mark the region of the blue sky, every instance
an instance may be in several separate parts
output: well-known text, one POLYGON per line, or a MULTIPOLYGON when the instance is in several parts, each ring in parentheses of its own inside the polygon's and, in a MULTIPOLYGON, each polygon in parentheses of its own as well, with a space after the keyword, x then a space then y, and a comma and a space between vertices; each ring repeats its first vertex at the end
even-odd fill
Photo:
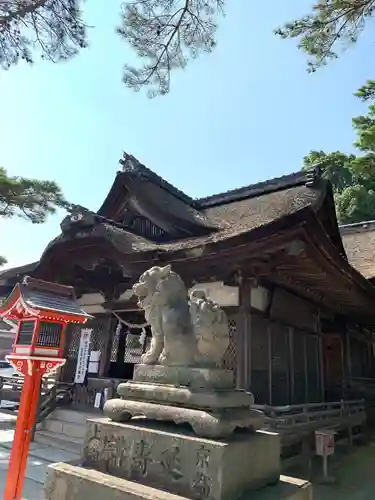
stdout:
MULTIPOLYGON (((114 28, 118 23, 120 2, 87 2, 85 7, 88 24, 96 27, 90 31, 90 47, 71 61, 56 65, 39 61, 32 67, 21 65, 1 74, 0 162, 11 174, 54 179, 61 185, 68 200, 94 209, 99 207, 113 181, 123 150, 133 154, 146 165, 193 197, 208 195, 298 170, 303 156, 313 149, 349 151, 354 138, 350 118, 365 109, 351 94, 368 78, 375 77, 372 72, 374 49, 369 34, 340 60, 313 75, 306 74, 306 58, 298 51, 294 42, 282 41, 272 34, 272 29, 298 15, 308 12, 310 1, 296 0, 258 3, 242 0, 228 3, 227 16, 222 19, 218 36, 219 43, 214 55, 200 57, 185 70, 173 75, 171 93, 150 101, 144 93, 134 93, 121 83, 122 65, 134 61, 134 55, 115 33, 114 28)), ((37 260, 47 243, 59 233, 59 224, 63 214, 59 213, 41 227, 19 220, 0 221, 2 240, 0 253, 7 258, 9 267, 37 260)))

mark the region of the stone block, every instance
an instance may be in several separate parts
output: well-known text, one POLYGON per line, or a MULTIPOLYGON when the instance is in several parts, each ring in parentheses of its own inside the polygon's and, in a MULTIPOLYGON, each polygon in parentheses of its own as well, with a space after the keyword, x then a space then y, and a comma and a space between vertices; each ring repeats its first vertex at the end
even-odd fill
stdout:
POLYGON ((229 370, 206 368, 176 367, 174 366, 152 365, 137 364, 134 368, 133 380, 136 382, 145 382, 174 385, 175 387, 183 386, 195 388, 230 389, 234 389, 234 377, 233 372, 229 370))
POLYGON ((127 400, 146 401, 150 403, 163 404, 181 405, 187 408, 212 411, 217 410, 242 407, 249 408, 254 404, 254 396, 250 393, 240 390, 224 390, 206 389, 194 390, 190 387, 177 387, 163 384, 149 383, 129 381, 125 383, 120 384, 118 388, 118 395, 127 400))
MULTIPOLYGON (((45 500, 65 500, 90 498, 91 500, 188 500, 184 497, 109 475, 98 471, 62 463, 49 465, 45 486, 45 500)), ((312 489, 310 483, 281 475, 279 483, 260 490, 244 494, 240 500, 312 500, 312 489)), ((205 499, 210 500, 210 496, 205 499)))
POLYGON ((280 442, 279 435, 265 431, 258 431, 253 433, 237 432, 226 439, 214 440, 199 438, 190 431, 177 426, 164 424, 153 425, 140 421, 131 424, 117 423, 104 419, 87 421, 83 465, 108 474, 149 486, 162 489, 181 496, 197 500, 206 498, 212 500, 235 500, 246 490, 255 489, 278 481, 280 472, 280 442))

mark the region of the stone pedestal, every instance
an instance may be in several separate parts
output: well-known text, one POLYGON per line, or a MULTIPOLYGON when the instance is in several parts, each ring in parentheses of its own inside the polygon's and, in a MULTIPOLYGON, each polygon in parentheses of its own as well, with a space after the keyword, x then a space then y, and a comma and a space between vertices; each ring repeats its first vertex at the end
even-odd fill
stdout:
POLYGON ((112 421, 125 422, 136 416, 143 416, 150 420, 169 421, 177 424, 188 423, 198 437, 218 438, 229 436, 236 428, 240 428, 254 431, 262 427, 264 420, 264 416, 262 412, 251 408, 254 402, 254 398, 252 394, 234 388, 233 372, 229 370, 206 368, 176 367, 153 365, 136 365, 133 380, 119 385, 118 390, 119 398, 110 400, 105 404, 104 412, 112 421))
POLYGON ((120 424, 105 419, 88 421, 84 449, 83 465, 99 471, 196 500, 206 499, 215 500, 235 500, 245 491, 278 482, 280 473, 280 443, 278 434, 263 431, 253 433, 238 432, 226 439, 219 440, 201 439, 188 430, 182 430, 177 426, 159 424, 151 427, 149 423, 120 424))
POLYGON ((190 429, 170 424, 151 423, 143 419, 125 423, 116 423, 107 419, 87 420, 84 454, 80 465, 66 464, 55 464, 49 467, 45 487, 45 500, 70 500, 74 498, 82 498, 114 500, 290 500, 311 500, 311 489, 309 483, 280 477, 280 444, 279 435, 265 431, 248 432, 236 432, 226 439, 216 440, 199 438, 190 429))

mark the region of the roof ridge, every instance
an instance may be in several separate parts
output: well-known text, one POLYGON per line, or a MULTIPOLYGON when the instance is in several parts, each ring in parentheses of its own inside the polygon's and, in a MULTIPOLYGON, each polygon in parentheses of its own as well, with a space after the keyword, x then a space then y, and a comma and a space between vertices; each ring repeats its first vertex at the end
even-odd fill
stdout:
POLYGON ((274 192, 298 185, 306 184, 308 171, 299 170, 300 171, 263 181, 262 181, 239 188, 232 189, 225 192, 197 199, 195 201, 199 208, 207 208, 213 206, 235 201, 239 201, 240 199, 253 197, 274 192))
POLYGON ((147 179, 178 198, 182 201, 192 206, 196 205, 195 204, 195 200, 179 189, 167 181, 150 169, 143 164, 136 158, 132 155, 125 152, 123 154, 123 158, 118 161, 122 166, 122 171, 120 171, 120 175, 122 173, 148 178, 147 179))

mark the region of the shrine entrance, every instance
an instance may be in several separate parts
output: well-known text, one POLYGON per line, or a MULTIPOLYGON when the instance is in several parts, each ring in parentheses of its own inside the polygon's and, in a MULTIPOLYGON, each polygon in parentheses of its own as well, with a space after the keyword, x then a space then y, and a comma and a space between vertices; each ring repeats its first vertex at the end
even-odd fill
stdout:
POLYGON ((65 365, 61 370, 59 378, 61 382, 70 386, 72 393, 72 408, 83 410, 93 409, 99 393, 103 395, 109 389, 114 398, 118 382, 132 379, 135 365, 141 362, 141 356, 147 349, 151 340, 151 333, 150 328, 144 320, 143 311, 124 311, 122 312, 109 312, 105 314, 98 315, 93 319, 87 322, 83 327, 71 326, 66 337, 65 356, 67 360, 65 365), (89 347, 86 351, 86 358, 82 361, 82 351, 83 333, 87 328, 90 332, 89 347), (83 364, 87 367, 84 378, 77 377, 77 364, 83 364))
POLYGON ((109 363, 108 370, 108 375, 110 378, 131 380, 133 378, 134 366, 140 363, 142 355, 146 352, 151 341, 151 330, 147 323, 135 322, 128 321, 116 313, 115 316, 118 321, 112 340, 109 363))

